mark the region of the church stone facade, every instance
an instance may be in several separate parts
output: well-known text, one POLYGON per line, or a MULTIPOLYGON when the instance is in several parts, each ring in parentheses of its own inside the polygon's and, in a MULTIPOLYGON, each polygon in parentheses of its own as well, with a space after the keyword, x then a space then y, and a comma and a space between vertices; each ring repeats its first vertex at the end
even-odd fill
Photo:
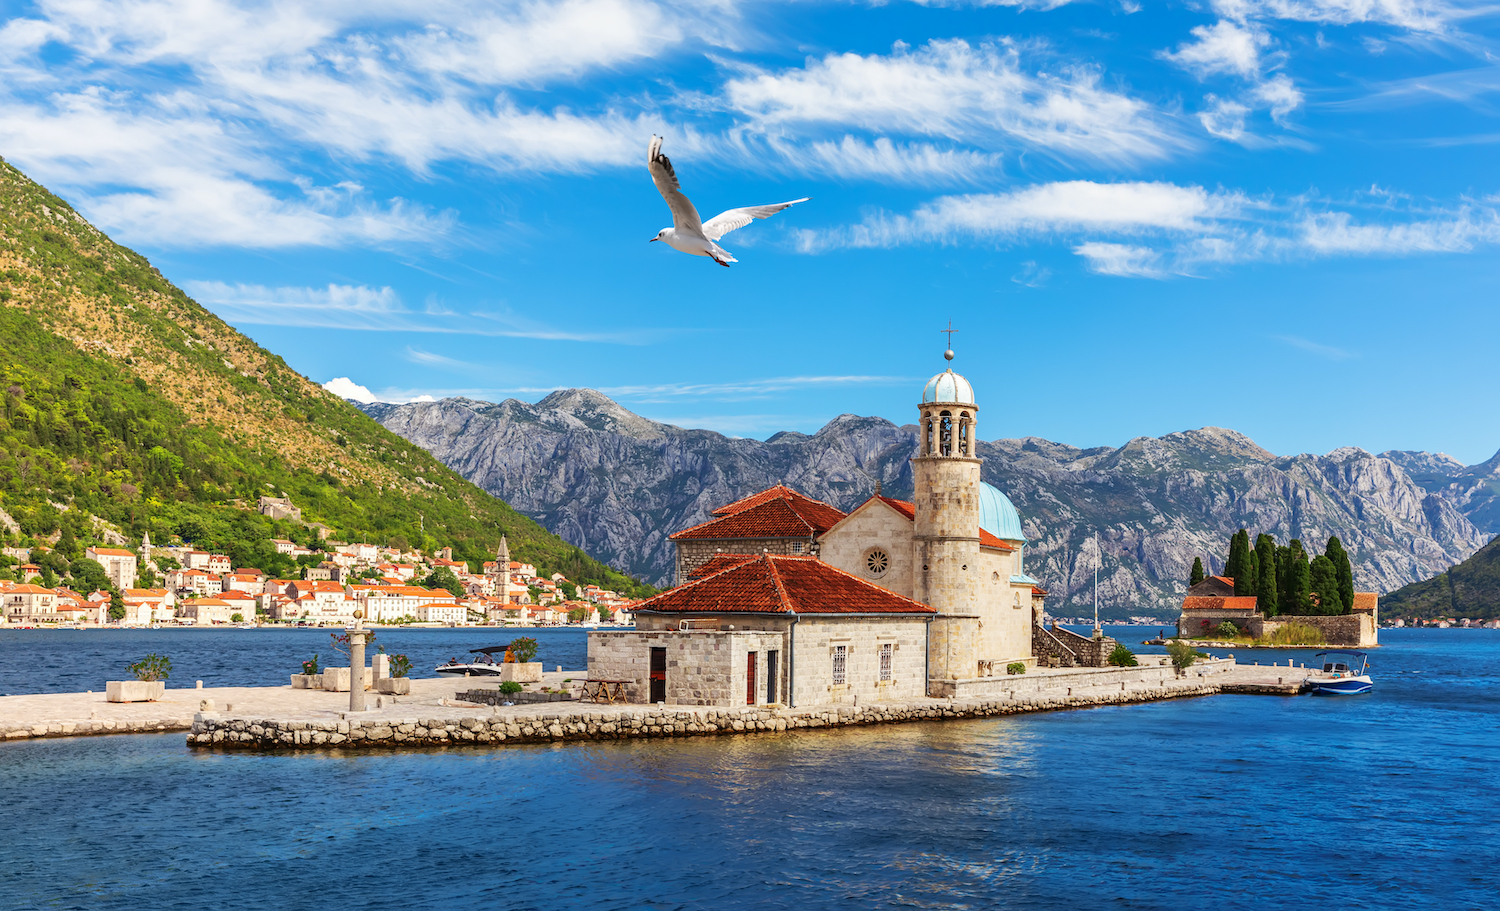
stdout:
POLYGON ((978 404, 969 382, 950 368, 926 383, 919 408, 920 452, 913 460, 914 492, 911 503, 877 495, 847 514, 780 485, 715 511, 714 519, 671 536, 678 547, 678 587, 637 607, 637 632, 591 634, 589 676, 632 680, 631 692, 655 701, 742 704, 748 698, 825 702, 909 697, 985 695, 1003 690, 1008 664, 1034 666, 1033 633, 1040 628, 1043 592, 1023 568, 1025 536, 1018 513, 1002 492, 980 480, 981 459, 976 454, 978 404), (781 678, 771 685, 740 678, 769 668, 781 678))

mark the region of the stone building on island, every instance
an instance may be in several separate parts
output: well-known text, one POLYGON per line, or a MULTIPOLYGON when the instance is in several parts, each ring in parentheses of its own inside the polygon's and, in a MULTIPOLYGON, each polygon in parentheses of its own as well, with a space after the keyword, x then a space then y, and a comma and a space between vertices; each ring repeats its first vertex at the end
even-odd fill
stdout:
POLYGON ((1001 491, 981 481, 976 447, 978 406, 970 383, 950 368, 926 383, 919 408, 920 452, 912 459, 914 491, 911 503, 876 494, 848 514, 780 485, 722 507, 706 523, 675 533, 678 587, 638 605, 636 632, 593 632, 589 647, 589 678, 626 681, 632 700, 677 704, 750 704, 791 700, 793 704, 930 696, 978 696, 1003 691, 1008 667, 1043 661, 1101 666, 1113 642, 1041 627, 1044 590, 1023 570, 1025 535, 1018 512, 1001 491))
POLYGON ((1178 623, 1178 636, 1187 639, 1213 639, 1224 622, 1232 623, 1240 632, 1256 639, 1269 639, 1288 622, 1313 627, 1321 632, 1327 645, 1336 647, 1365 648, 1378 646, 1378 593, 1355 592, 1352 607, 1348 614, 1303 616, 1299 615, 1279 615, 1269 618, 1260 611, 1256 596, 1235 596, 1233 577, 1211 576, 1190 587, 1183 601, 1178 623))

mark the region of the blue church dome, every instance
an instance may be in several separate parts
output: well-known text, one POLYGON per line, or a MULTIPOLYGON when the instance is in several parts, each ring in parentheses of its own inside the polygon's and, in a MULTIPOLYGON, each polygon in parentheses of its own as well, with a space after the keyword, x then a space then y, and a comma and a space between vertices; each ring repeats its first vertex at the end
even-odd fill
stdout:
POLYGON ((943 402, 964 403, 975 403, 972 386, 964 377, 953 372, 951 368, 934 377, 925 385, 922 404, 943 402))
POLYGON ((1024 542, 1026 539, 1018 512, 1005 494, 987 483, 980 483, 980 527, 1003 540, 1024 542))

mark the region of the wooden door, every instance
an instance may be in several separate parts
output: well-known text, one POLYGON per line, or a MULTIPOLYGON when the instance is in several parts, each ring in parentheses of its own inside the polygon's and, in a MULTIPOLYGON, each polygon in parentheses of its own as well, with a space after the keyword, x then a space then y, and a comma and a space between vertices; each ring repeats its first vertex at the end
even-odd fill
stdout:
POLYGON ((747 655, 747 672, 746 705, 756 705, 757 677, 757 661, 758 653, 750 651, 747 655))
POLYGON ((650 651, 649 680, 650 684, 649 703, 654 704, 666 702, 666 669, 667 665, 666 648, 662 647, 653 647, 650 651))

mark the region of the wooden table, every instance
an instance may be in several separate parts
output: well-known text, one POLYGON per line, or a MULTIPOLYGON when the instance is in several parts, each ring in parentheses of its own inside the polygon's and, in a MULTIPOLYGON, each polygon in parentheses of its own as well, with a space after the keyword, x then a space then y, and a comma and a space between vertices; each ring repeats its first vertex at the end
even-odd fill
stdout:
POLYGON ((580 701, 603 702, 609 704, 629 702, 625 686, 636 681, 630 680, 589 679, 583 682, 580 701))

